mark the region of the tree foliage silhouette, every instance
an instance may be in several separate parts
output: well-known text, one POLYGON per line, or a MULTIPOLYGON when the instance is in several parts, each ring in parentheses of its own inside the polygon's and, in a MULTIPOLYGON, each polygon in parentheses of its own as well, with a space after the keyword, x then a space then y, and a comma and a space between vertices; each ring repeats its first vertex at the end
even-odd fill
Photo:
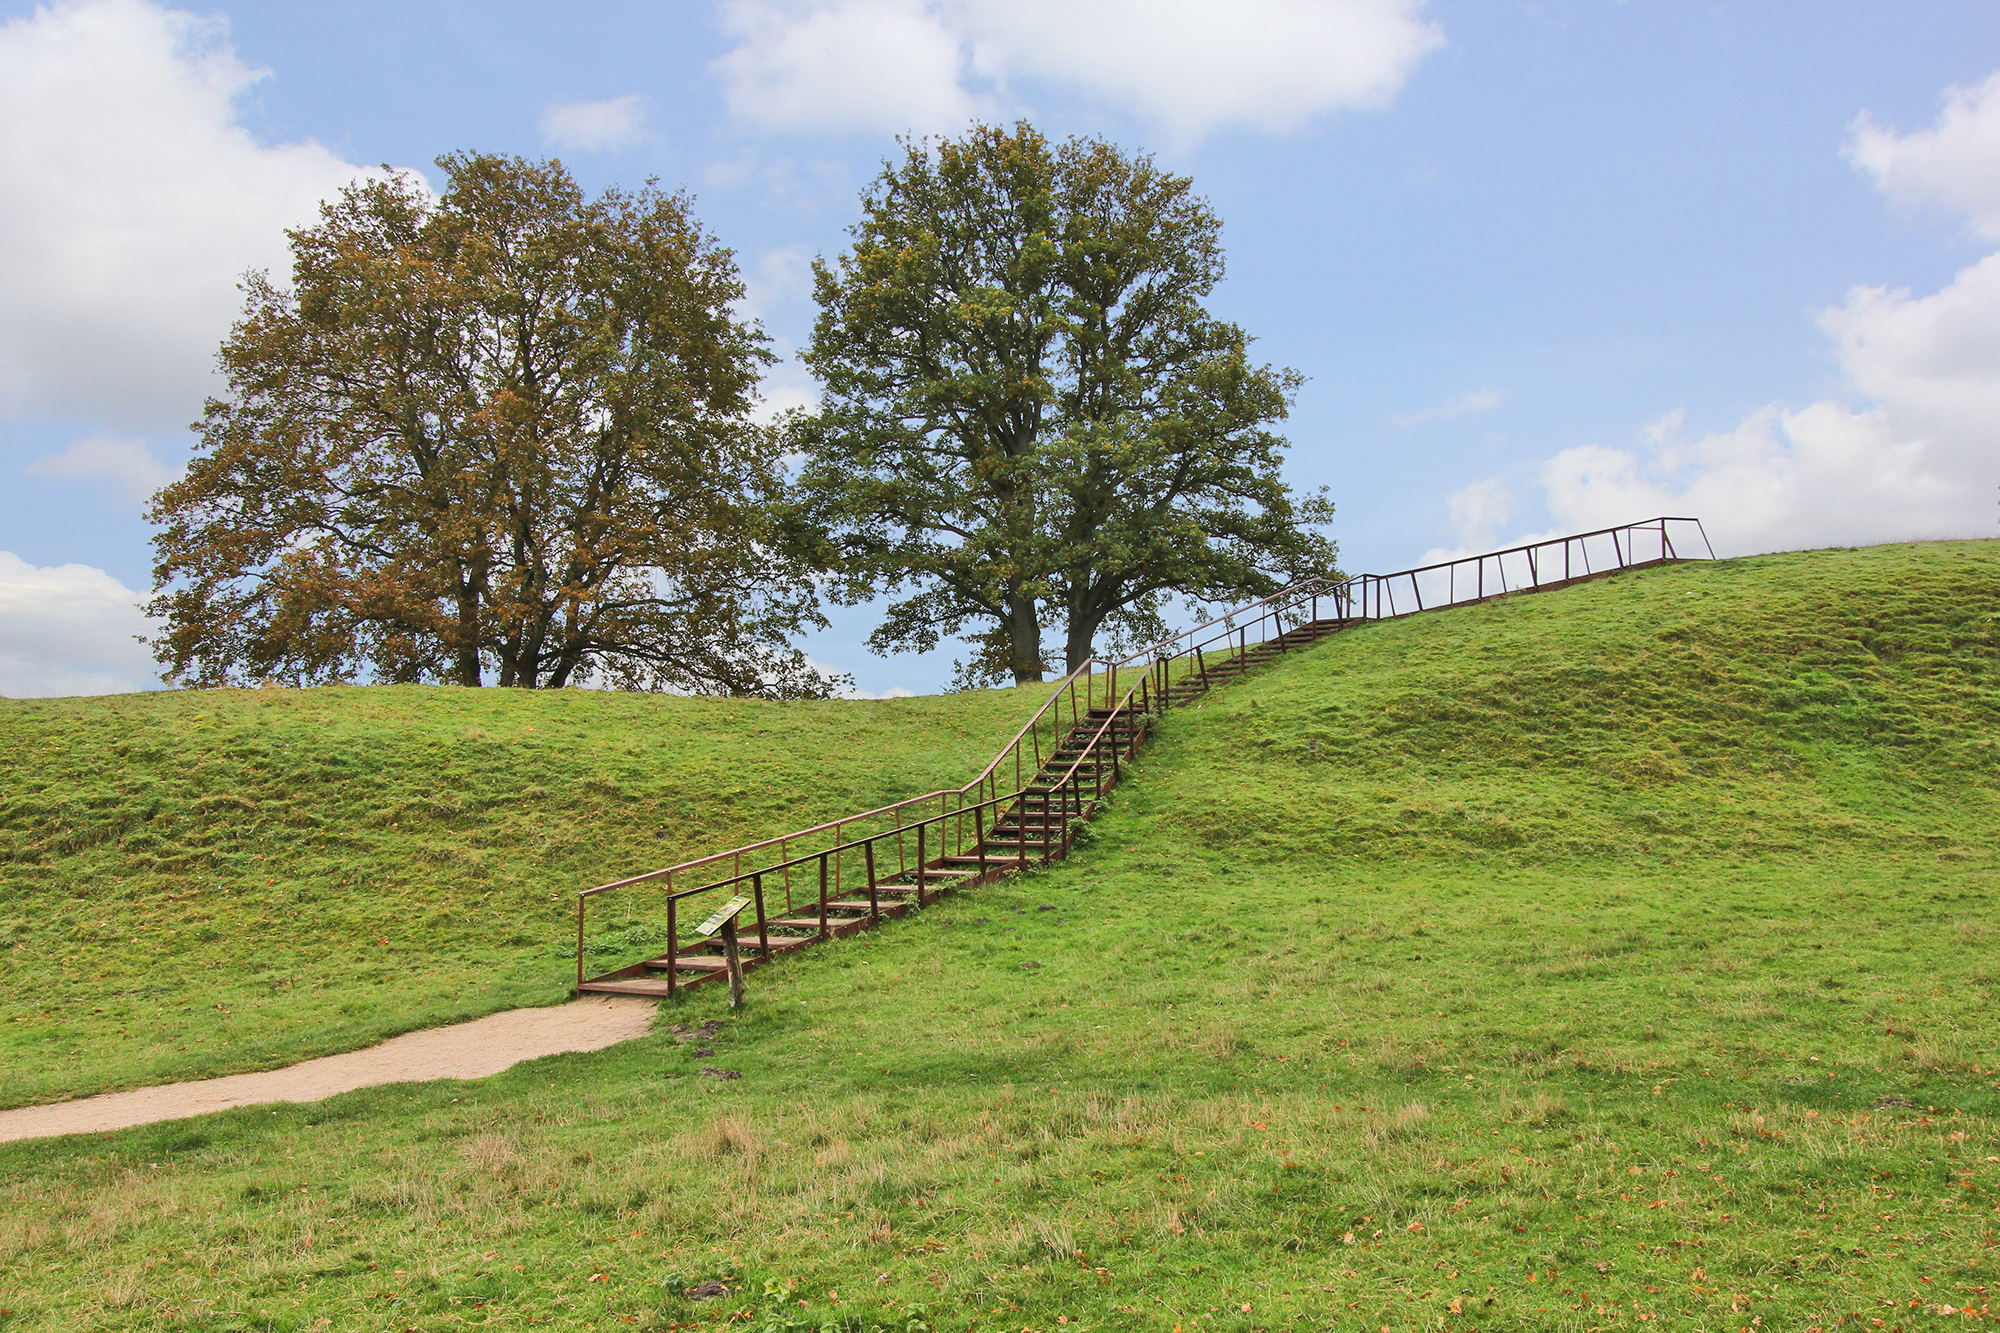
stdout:
POLYGON ((189 471, 154 497, 156 654, 169 680, 205 685, 268 677, 305 683, 355 678, 552 688, 593 679, 620 686, 728 693, 823 694, 829 686, 786 641, 803 622, 818 622, 809 576, 769 540, 782 481, 777 439, 750 419, 766 338, 730 312, 743 290, 731 257, 699 229, 684 198, 647 188, 587 199, 560 164, 478 154, 440 158, 447 188, 436 198, 409 176, 357 184, 324 208, 318 224, 293 232, 291 285, 250 275, 245 310, 219 354, 230 392, 208 402, 189 471))
POLYGON ((1203 305, 1224 273, 1219 220, 1188 181, 1094 138, 1053 144, 1026 123, 977 128, 960 140, 907 142, 864 197, 851 248, 834 263, 814 266, 818 319, 805 360, 825 384, 818 411, 794 419, 789 432, 804 461, 798 480, 799 512, 824 539, 820 560, 837 573, 834 595, 852 604, 886 591, 901 594, 869 641, 877 651, 926 650, 959 633, 976 647, 959 683, 1042 679, 1044 626, 1057 625, 1069 669, 1082 665, 1104 631, 1127 645, 1164 635, 1163 612, 1175 594, 1206 601, 1260 594, 1333 566, 1334 545, 1315 530, 1332 516, 1324 494, 1295 498, 1278 474, 1284 441, 1269 428, 1286 415, 1300 376, 1251 362, 1243 329, 1211 316, 1203 305))

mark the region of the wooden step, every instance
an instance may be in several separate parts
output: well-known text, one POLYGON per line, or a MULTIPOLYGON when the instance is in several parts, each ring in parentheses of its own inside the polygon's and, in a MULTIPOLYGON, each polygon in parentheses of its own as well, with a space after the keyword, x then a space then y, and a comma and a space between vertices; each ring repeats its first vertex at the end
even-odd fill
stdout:
POLYGON ((648 997, 665 997, 671 993, 671 988, 685 989, 689 986, 708 979, 708 974, 698 978, 680 980, 676 985, 663 976, 655 978, 649 977, 619 978, 615 980, 586 982, 578 988, 581 992, 643 996, 648 997))

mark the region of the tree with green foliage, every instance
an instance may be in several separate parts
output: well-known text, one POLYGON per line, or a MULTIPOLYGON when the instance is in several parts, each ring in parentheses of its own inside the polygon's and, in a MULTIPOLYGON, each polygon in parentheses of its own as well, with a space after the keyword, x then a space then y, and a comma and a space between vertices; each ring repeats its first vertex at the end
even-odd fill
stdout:
POLYGON ((1217 217, 1188 181, 1096 138, 1053 143, 1025 123, 976 128, 960 140, 907 142, 864 197, 849 251, 814 268, 819 317, 805 360, 825 386, 817 411, 794 418, 789 433, 801 456, 796 507, 844 603, 903 591, 869 641, 876 652, 927 650, 961 632, 977 651, 960 669, 960 684, 1042 679, 1044 625, 1059 625, 1070 670, 1089 660, 1101 632, 1126 645, 1160 638, 1172 596, 1208 601, 1256 596, 1333 567, 1334 545, 1316 530, 1332 517, 1324 493, 1296 498, 1278 474, 1285 441, 1269 428, 1286 416, 1301 376, 1250 361, 1245 331, 1210 315, 1204 305, 1225 271, 1217 217))
POLYGON ((771 541, 782 477, 778 439, 750 419, 767 339, 731 312, 744 290, 730 254, 700 230, 684 198, 648 187, 587 199, 559 162, 456 154, 439 160, 447 187, 435 198, 414 176, 395 175, 350 186, 312 226, 292 232, 291 285, 251 274, 244 313, 219 351, 229 395, 208 402, 189 471, 154 497, 156 654, 169 680, 204 686, 265 677, 307 683, 356 678, 538 688, 600 680, 617 686, 719 693, 825 694, 828 685, 787 641, 803 622, 819 623, 809 574, 771 541))

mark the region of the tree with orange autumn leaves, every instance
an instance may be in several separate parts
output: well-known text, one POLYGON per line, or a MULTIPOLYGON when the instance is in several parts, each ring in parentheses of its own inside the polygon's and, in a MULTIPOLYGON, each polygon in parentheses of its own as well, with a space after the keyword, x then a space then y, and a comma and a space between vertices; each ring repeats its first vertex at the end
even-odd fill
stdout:
POLYGON ((244 313, 219 352, 229 394, 208 402, 189 471, 154 497, 156 589, 146 610, 165 624, 152 643, 167 680, 198 686, 272 679, 304 684, 362 678, 535 688, 584 683, 729 694, 823 696, 831 687, 788 642, 803 623, 819 623, 809 573, 783 553, 771 525, 783 482, 776 437, 750 419, 766 338, 731 312, 744 290, 732 260, 692 219, 686 199, 651 187, 587 199, 560 163, 466 154, 440 158, 447 188, 435 197, 413 176, 393 176, 350 186, 313 226, 293 231, 290 286, 251 274, 244 313))

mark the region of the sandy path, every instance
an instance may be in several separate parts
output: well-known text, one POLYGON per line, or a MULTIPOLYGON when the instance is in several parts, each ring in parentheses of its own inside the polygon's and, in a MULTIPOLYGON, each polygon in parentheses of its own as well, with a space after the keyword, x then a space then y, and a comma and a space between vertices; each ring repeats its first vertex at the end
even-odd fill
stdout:
POLYGON ((640 997, 587 996, 559 1006, 507 1011, 462 1024, 412 1032, 359 1051, 315 1059, 281 1069, 160 1086, 0 1112, 0 1141, 107 1131, 263 1103, 315 1101, 354 1089, 396 1082, 485 1078, 524 1060, 569 1051, 592 1051, 644 1035, 650 1028, 656 1003, 640 997))

